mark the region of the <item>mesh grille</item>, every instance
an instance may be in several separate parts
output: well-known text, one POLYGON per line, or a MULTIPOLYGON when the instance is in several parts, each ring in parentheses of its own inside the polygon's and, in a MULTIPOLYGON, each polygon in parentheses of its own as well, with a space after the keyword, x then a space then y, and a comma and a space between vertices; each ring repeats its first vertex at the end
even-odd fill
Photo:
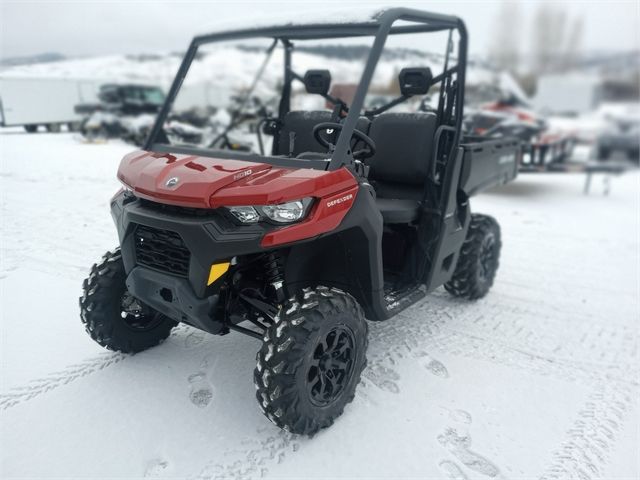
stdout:
POLYGON ((180 276, 187 277, 189 267, 190 253, 179 234, 170 231, 162 230, 142 225, 138 225, 135 232, 135 241, 136 259, 138 264, 150 267, 165 272, 180 276))

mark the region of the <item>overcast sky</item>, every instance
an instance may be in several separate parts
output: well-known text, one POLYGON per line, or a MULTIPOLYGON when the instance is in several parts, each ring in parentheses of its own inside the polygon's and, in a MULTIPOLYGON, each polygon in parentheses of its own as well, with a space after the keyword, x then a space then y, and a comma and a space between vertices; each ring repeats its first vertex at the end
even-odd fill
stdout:
MULTIPOLYGON (((116 53, 131 53, 183 51, 194 33, 203 33, 205 24, 219 28, 230 22, 246 21, 249 26, 252 18, 272 17, 280 12, 308 15, 307 11, 322 8, 327 12, 337 9, 355 9, 360 5, 374 5, 378 2, 362 2, 350 0, 312 2, 308 0, 293 2, 271 1, 253 2, 135 0, 131 1, 108 1, 0 0, 0 56, 4 58, 48 52, 57 52, 72 56, 86 56, 116 53)), ((549 3, 565 9, 570 18, 584 16, 583 50, 626 50, 639 49, 640 9, 638 0, 620 1, 565 1, 557 0, 549 3)), ((470 35, 470 53, 483 54, 490 46, 503 0, 481 0, 477 1, 389 1, 380 5, 405 6, 461 16, 467 24, 470 35)), ((532 18, 542 0, 521 0, 520 5, 523 49, 530 48, 532 18)))

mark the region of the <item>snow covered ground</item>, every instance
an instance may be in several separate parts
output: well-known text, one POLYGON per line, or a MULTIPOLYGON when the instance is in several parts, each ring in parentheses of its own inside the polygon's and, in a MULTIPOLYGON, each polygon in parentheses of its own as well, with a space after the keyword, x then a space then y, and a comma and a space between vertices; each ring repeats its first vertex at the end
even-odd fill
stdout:
POLYGON ((494 215, 502 225, 504 247, 498 279, 490 295, 474 304, 457 300, 440 290, 387 322, 371 325, 369 364, 354 402, 332 428, 309 440, 280 431, 261 415, 255 401, 252 377, 257 341, 240 335, 216 337, 180 326, 165 344, 135 357, 106 352, 90 341, 79 321, 77 303, 81 282, 91 264, 117 243, 108 210, 108 200, 118 187, 115 174, 120 157, 132 148, 116 141, 100 145, 79 143, 71 134, 24 134, 14 129, 0 131, 1 248, 0 253, 0 478, 355 478, 413 478, 482 479, 487 478, 600 479, 639 478, 639 363, 638 359, 640 174, 634 172, 613 179, 611 195, 605 197, 597 177, 589 197, 582 194, 584 175, 522 175, 515 183, 473 199, 473 210, 494 215))

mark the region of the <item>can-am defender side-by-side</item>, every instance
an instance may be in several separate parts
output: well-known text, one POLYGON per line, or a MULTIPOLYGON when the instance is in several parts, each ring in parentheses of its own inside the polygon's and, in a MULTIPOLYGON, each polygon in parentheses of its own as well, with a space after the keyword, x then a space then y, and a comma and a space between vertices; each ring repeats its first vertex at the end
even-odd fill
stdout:
MULTIPOLYGON (((462 138, 467 39, 464 23, 455 17, 404 9, 389 9, 359 22, 336 22, 247 29, 195 37, 187 53, 144 149, 124 156, 117 175, 125 187, 111 200, 111 211, 119 234, 120 248, 106 254, 86 279, 80 303, 82 319, 90 336, 103 347, 124 352, 139 352, 161 343, 179 321, 216 335, 236 331, 261 340, 254 377, 259 407, 274 424, 292 432, 310 435, 332 424, 352 399, 366 363, 367 320, 386 320, 440 286, 456 296, 474 300, 485 295, 495 279, 501 245, 500 229, 494 218, 470 213, 469 197, 479 191, 514 179, 521 151, 517 140, 462 138), (217 139, 201 146, 171 145, 164 129, 173 102, 201 47, 212 43, 257 38, 268 39, 267 57, 281 48, 284 81, 277 84, 280 99, 277 113, 261 119, 256 130, 260 152, 217 147, 217 139), (389 36, 439 32, 448 38, 442 69, 434 75, 425 65, 408 65, 399 72, 400 97, 368 111, 364 100, 389 36), (311 39, 339 39, 373 36, 358 87, 350 105, 330 95, 331 73, 314 68, 303 74, 294 70, 295 47, 311 39), (302 84, 307 93, 335 106, 331 111, 293 111, 291 93, 302 84), (392 113, 393 107, 415 101, 437 90, 438 106, 431 112, 392 113), (274 140, 267 155, 263 135, 274 140)), ((228 130, 240 123, 232 117, 228 130)))

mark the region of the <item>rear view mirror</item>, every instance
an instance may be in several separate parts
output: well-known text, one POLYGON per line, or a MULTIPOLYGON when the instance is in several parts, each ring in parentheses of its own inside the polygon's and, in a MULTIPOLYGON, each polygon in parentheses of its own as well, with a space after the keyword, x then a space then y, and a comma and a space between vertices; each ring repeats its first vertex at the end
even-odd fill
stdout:
POLYGON ((430 88, 433 77, 430 68, 403 68, 399 75, 400 91, 403 96, 422 95, 427 94, 430 88))
POLYGON ((331 82, 331 75, 329 70, 308 70, 304 76, 304 83, 307 93, 314 94, 318 94, 324 96, 328 94, 331 82))

